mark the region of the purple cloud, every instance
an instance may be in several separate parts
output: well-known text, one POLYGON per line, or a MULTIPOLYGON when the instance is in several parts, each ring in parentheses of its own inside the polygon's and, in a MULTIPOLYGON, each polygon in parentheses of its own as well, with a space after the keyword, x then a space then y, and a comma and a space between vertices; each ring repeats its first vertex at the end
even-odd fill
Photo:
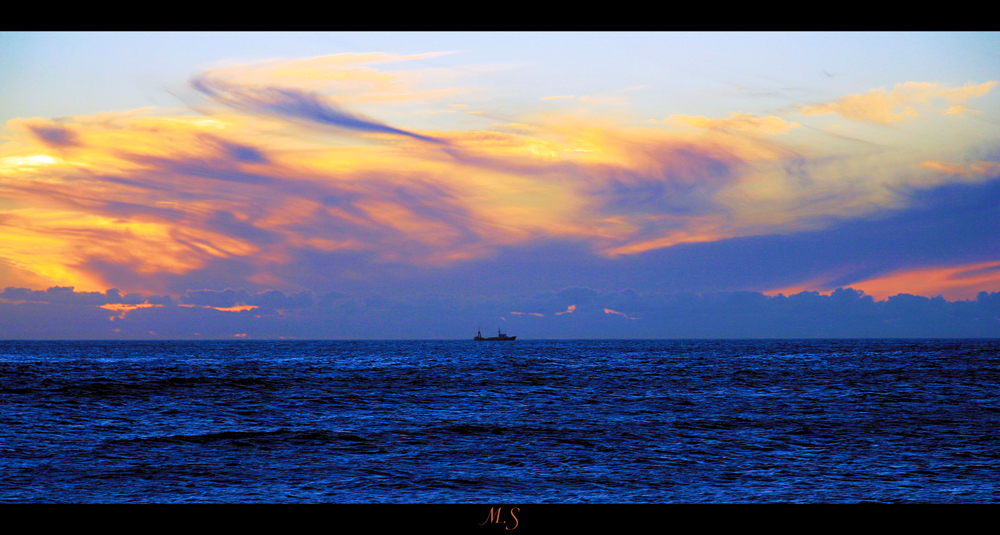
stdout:
POLYGON ((192 87, 217 101, 235 108, 253 113, 259 113, 351 130, 366 132, 394 134, 434 143, 445 143, 442 140, 393 127, 358 114, 349 112, 332 103, 325 102, 320 95, 287 88, 268 87, 260 89, 252 89, 196 77, 191 82, 192 87))

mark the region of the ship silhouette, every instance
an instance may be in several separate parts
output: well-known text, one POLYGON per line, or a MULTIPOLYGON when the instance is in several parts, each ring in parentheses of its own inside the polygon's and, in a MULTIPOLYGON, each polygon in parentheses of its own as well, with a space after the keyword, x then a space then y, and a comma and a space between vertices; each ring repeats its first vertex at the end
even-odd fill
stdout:
POLYGON ((514 341, 516 338, 516 336, 509 336, 501 332, 498 327, 498 335, 495 337, 483 337, 481 333, 481 329, 477 331, 477 335, 472 339, 475 341, 514 341))

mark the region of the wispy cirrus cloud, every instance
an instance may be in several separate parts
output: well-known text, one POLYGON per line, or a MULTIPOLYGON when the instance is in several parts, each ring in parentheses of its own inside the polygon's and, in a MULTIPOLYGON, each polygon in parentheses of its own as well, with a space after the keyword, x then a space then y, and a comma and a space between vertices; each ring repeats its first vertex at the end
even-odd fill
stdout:
POLYGON ((191 81, 194 88, 221 103, 249 113, 261 113, 286 119, 302 121, 311 125, 331 126, 356 131, 399 135, 434 143, 443 143, 442 140, 390 126, 359 114, 346 111, 335 104, 327 101, 319 94, 300 91, 295 89, 276 87, 247 87, 201 78, 197 78, 191 81))
POLYGON ((849 120, 884 125, 892 125, 919 116, 922 111, 932 109, 935 101, 942 101, 950 107, 941 112, 946 113, 968 100, 985 95, 997 85, 998 81, 990 81, 979 84, 968 84, 962 87, 950 88, 939 83, 915 82, 898 83, 891 92, 882 88, 872 89, 868 93, 847 95, 833 102, 811 105, 802 105, 797 108, 798 112, 804 115, 814 115, 837 114, 849 120))
MULTIPOLYGON (((853 154, 832 154, 804 143, 799 123, 775 115, 734 112, 718 118, 673 113, 665 121, 632 123, 603 106, 587 113, 510 109, 504 123, 435 123, 437 128, 403 128, 357 109, 365 105, 431 100, 454 108, 468 104, 440 101, 463 93, 461 87, 419 88, 420 74, 386 73, 375 66, 430 57, 373 54, 276 61, 214 69, 194 78, 191 87, 213 102, 196 116, 152 110, 46 120, 33 118, 8 121, 9 141, 0 148, 0 258, 7 267, 51 283, 96 289, 112 285, 175 294, 191 288, 247 285, 255 289, 325 288, 383 278, 394 281, 494 258, 539 244, 568 243, 604 260, 634 257, 684 244, 705 244, 741 237, 814 230, 838 221, 905 207, 910 186, 980 180, 975 167, 954 167, 926 158, 896 162, 864 160, 853 154)), ((927 84, 846 97, 823 109, 799 108, 804 115, 834 112, 885 125, 907 115, 906 107, 941 102, 954 105, 987 93, 995 82, 953 89, 927 84)), ((395 116, 417 121, 431 114, 393 108, 395 116)), ((580 107, 594 101, 577 97, 580 107)))
POLYGON ((966 163, 931 161, 925 161, 920 163, 921 167, 942 173, 972 178, 980 177, 985 178, 995 178, 1000 176, 1000 162, 982 161, 977 161, 966 163))
POLYGON ((799 126, 799 123, 789 121, 777 116, 762 117, 752 114, 737 112, 732 112, 728 118, 714 119, 703 116, 673 115, 666 118, 663 122, 670 124, 704 128, 726 130, 753 134, 774 135, 783 134, 799 126))
POLYGON ((435 100, 456 96, 465 92, 461 87, 450 86, 434 89, 428 87, 428 81, 455 76, 449 70, 424 63, 418 68, 388 71, 376 68, 387 64, 410 65, 450 54, 449 52, 435 52, 420 54, 401 55, 378 52, 363 53, 347 53, 301 58, 276 59, 253 62, 226 63, 204 71, 199 77, 226 83, 260 87, 272 86, 290 88, 303 92, 336 93, 339 102, 351 105, 366 103, 396 103, 435 100))
MULTIPOLYGON (((17 133, 0 162, 6 200, 22 207, 7 210, 0 255, 21 270, 87 289, 106 287, 131 272, 131 282, 162 292, 202 272, 220 284, 250 283, 282 288, 323 277, 323 266, 342 255, 410 266, 442 266, 493 256, 499 249, 551 238, 587 242, 594 252, 611 256, 632 255, 685 243, 701 243, 756 233, 762 222, 793 230, 804 221, 843 213, 843 197, 824 204, 801 205, 802 198, 830 192, 820 181, 789 182, 788 163, 809 159, 766 139, 734 137, 723 132, 681 133, 655 128, 624 128, 611 122, 585 124, 565 116, 550 116, 547 122, 515 129, 447 132, 451 153, 441 153, 434 144, 326 146, 298 145, 287 137, 261 137, 252 117, 217 115, 207 119, 127 114, 98 122, 82 117, 63 127, 76 131, 74 145, 55 148, 34 134, 38 121, 28 128, 15 121, 7 126, 17 133), (757 192, 777 192, 789 203, 799 203, 797 212, 753 212, 775 202, 757 192), (223 264, 228 278, 217 278, 223 264)), ((871 211, 873 195, 859 191, 856 203, 871 211)), ((811 171, 822 178, 822 166, 811 171)))

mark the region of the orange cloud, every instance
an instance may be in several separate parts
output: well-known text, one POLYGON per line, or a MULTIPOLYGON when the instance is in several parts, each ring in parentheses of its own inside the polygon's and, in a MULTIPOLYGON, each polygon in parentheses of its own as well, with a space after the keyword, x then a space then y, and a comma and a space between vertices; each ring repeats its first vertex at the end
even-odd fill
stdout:
POLYGON ((968 163, 958 163, 934 161, 925 161, 920 164, 924 168, 943 173, 973 178, 984 177, 992 177, 1000 175, 1000 162, 979 161, 968 163))
POLYGON ((259 308, 257 305, 237 305, 230 307, 217 307, 206 305, 182 304, 178 304, 177 306, 188 308, 204 308, 227 312, 239 312, 251 310, 259 308))
MULTIPOLYGON (((120 319, 125 319, 127 313, 133 310, 144 308, 161 307, 164 305, 160 304, 153 304, 145 303, 128 305, 130 304, 117 304, 114 303, 110 304, 99 305, 100 308, 115 311, 120 311, 120 315, 116 316, 120 319)), ((116 317, 111 315, 110 319, 114 319, 116 317)))
MULTIPOLYGON (((653 128, 627 128, 609 120, 584 122, 561 115, 547 115, 532 123, 507 123, 502 130, 472 130, 431 133, 447 147, 398 136, 363 135, 347 144, 316 140, 316 134, 265 117, 228 113, 204 117, 158 117, 144 112, 46 121, 39 119, 9 121, 12 140, 0 149, 0 215, 9 223, 0 228, 0 259, 50 283, 95 290, 122 285, 91 267, 114 264, 155 284, 158 275, 180 275, 204 268, 217 260, 238 260, 252 267, 245 280, 282 284, 269 266, 291 263, 292 250, 368 252, 378 261, 434 266, 491 256, 500 247, 546 238, 568 238, 590 242, 595 250, 611 256, 746 234, 750 228, 725 197, 732 188, 751 183, 757 192, 769 180, 758 173, 772 167, 780 175, 784 161, 798 157, 794 152, 763 140, 707 130, 693 134, 653 128)), ((787 212, 768 210, 767 217, 787 217, 787 212)), ((788 203, 794 203, 799 193, 787 191, 788 203)), ((733 203, 754 198, 743 193, 733 203)))
POLYGON ((854 94, 843 97, 831 103, 800 106, 797 110, 804 115, 838 114, 849 120, 885 125, 895 124, 920 115, 917 108, 931 108, 933 100, 941 100, 951 105, 950 110, 967 100, 982 96, 989 92, 998 82, 990 81, 978 85, 968 84, 964 87, 950 88, 938 83, 907 82, 896 85, 892 91, 887 91, 883 88, 873 89, 865 94, 854 94))
POLYGON ((238 312, 251 310, 259 308, 258 306, 254 305, 238 305, 231 307, 213 307, 207 306, 203 308, 210 308, 221 311, 230 312, 238 312))
MULTIPOLYGON (((936 267, 898 270, 885 275, 862 281, 851 283, 849 287, 861 291, 877 300, 882 300, 902 293, 926 296, 941 296, 949 300, 961 300, 974 299, 980 291, 1000 291, 1000 262, 984 262, 957 266, 936 267)), ((808 282, 763 292, 767 295, 773 296, 779 294, 792 295, 805 291, 817 291, 828 296, 835 289, 826 283, 827 277, 808 282)))
POLYGON ((671 115, 663 121, 669 124, 711 129, 727 130, 744 133, 770 135, 783 134, 801 125, 795 122, 790 122, 776 116, 761 117, 754 114, 738 112, 733 112, 728 119, 711 119, 703 116, 671 115))
POLYGON ((626 318, 630 320, 635 320, 640 319, 636 317, 632 317, 627 314, 607 308, 604 308, 603 310, 605 314, 610 314, 619 315, 626 318))
MULTIPOLYGON (((773 135, 799 131, 797 124, 778 117, 735 112, 722 120, 672 114, 666 122, 700 129, 630 126, 614 115, 520 113, 488 128, 419 129, 399 126, 379 114, 361 113, 365 105, 397 103, 373 109, 395 119, 418 117, 413 105, 462 93, 462 86, 423 88, 435 70, 383 71, 375 66, 398 65, 433 55, 350 54, 217 67, 199 77, 217 100, 200 108, 206 115, 181 115, 149 109, 59 119, 19 118, 6 123, 8 139, 0 148, 0 256, 9 280, 27 280, 97 291, 114 285, 129 290, 163 291, 170 280, 206 269, 235 271, 242 280, 277 287, 294 285, 295 261, 303 255, 354 255, 372 262, 438 267, 493 256, 506 247, 553 239, 570 239, 610 258, 676 245, 780 231, 796 231, 831 220, 903 204, 894 187, 915 180, 891 166, 878 166, 879 176, 855 179, 844 158, 813 164, 813 154, 778 142, 773 135), (334 125, 336 129, 304 128, 302 121, 334 125)), ((901 84, 894 91, 853 96, 827 109, 803 108, 803 114, 857 111, 854 116, 893 122, 905 107, 943 101, 954 106, 989 91, 996 82, 950 89, 936 84, 901 84)), ((926 161, 923 168, 966 176, 995 168, 926 161)), ((913 161, 897 166, 912 172, 913 161)))
POLYGON ((975 299, 979 291, 1000 292, 1000 262, 986 262, 959 266, 937 267, 897 271, 884 276, 856 283, 851 283, 851 287, 861 290, 879 300, 902 293, 929 296, 940 295, 949 300, 975 299))

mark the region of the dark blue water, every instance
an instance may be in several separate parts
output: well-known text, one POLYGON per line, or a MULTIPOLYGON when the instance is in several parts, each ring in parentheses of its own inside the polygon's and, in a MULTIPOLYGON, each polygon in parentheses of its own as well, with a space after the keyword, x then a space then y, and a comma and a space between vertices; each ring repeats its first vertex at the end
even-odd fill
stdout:
POLYGON ((0 342, 0 501, 9 502, 656 503, 665 502, 1000 502, 1000 340, 921 341, 865 340, 861 341, 519 341, 511 343, 477 343, 470 341, 340 342, 0 342))

